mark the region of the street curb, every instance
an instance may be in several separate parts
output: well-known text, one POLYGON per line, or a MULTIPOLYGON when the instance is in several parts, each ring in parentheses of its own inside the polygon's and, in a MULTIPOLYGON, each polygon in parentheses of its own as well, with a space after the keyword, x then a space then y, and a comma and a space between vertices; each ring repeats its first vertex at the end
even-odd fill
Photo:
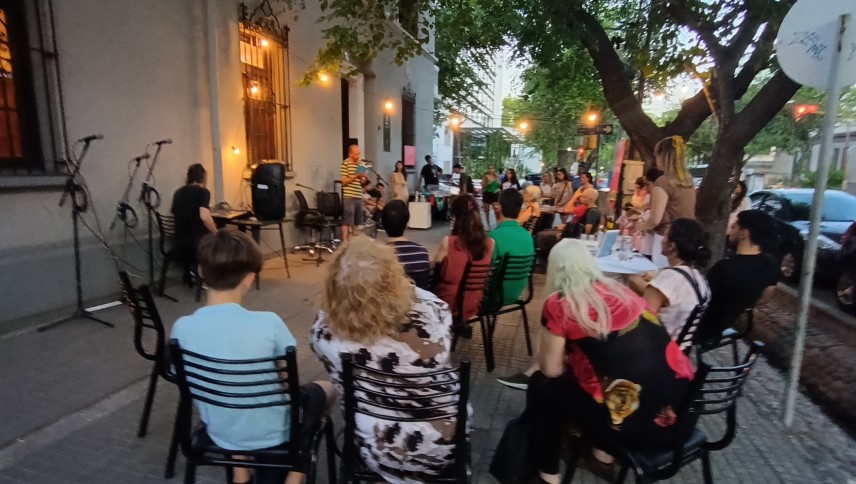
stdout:
MULTIPOLYGON (((823 312, 851 329, 856 330, 856 318, 834 306, 820 300, 812 295, 810 305, 818 310, 823 312)), ((782 283, 778 283, 776 288, 780 291, 796 299, 799 299, 799 291, 788 286, 782 283)))

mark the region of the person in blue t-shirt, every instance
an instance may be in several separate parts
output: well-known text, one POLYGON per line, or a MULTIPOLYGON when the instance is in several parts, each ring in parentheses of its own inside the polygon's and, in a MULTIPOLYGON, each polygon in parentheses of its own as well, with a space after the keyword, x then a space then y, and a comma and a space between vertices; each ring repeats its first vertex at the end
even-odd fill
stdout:
MULTIPOLYGON (((296 341, 281 318, 273 312, 250 311, 241 306, 242 299, 252 285, 262 265, 262 255, 256 243, 247 235, 239 232, 220 230, 202 238, 198 250, 199 271, 208 288, 207 304, 192 314, 178 319, 172 329, 171 337, 177 339, 183 349, 211 357, 232 360, 266 358, 284 354, 287 346, 296 346, 296 341)), ((279 406, 251 409, 231 409, 196 401, 196 407, 212 441, 220 447, 231 450, 255 450, 276 447, 286 442, 289 435, 289 407, 279 406)), ((330 382, 318 381, 301 386, 302 433, 311 435, 328 406, 335 398, 335 390, 330 382)), ((257 472, 256 482, 265 481, 295 484, 303 482, 305 475, 292 471, 286 478, 271 471, 257 472)), ((250 482, 249 470, 235 468, 233 483, 250 482)))

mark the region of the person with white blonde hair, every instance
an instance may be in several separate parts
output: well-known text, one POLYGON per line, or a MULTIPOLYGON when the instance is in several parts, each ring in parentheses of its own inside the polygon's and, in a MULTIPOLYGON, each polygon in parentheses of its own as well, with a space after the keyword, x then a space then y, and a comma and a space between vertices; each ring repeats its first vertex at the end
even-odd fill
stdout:
MULTIPOLYGON (((526 415, 530 420, 532 451, 540 479, 551 484, 559 483, 559 458, 565 421, 572 421, 585 432, 615 440, 625 445, 657 446, 672 443, 677 411, 695 374, 691 364, 654 315, 647 311, 645 300, 618 282, 605 277, 585 245, 580 240, 564 239, 555 246, 549 256, 547 272, 547 289, 550 293, 543 307, 541 336, 537 362, 527 383, 526 415)), ((598 451, 594 456, 604 468, 613 465, 611 456, 598 451)))
MULTIPOLYGON (((340 394, 342 390, 343 355, 352 355, 354 363, 389 372, 408 374, 450 368, 451 316, 448 305, 432 294, 412 285, 392 248, 364 236, 356 236, 345 242, 330 259, 328 271, 324 278, 319 311, 310 333, 310 345, 327 370, 340 394)), ((363 461, 368 468, 382 476, 387 482, 410 483, 413 475, 436 475, 444 472, 453 459, 455 423, 455 417, 421 422, 400 422, 359 414, 356 418, 357 447, 363 461)), ((383 414, 385 410, 367 405, 375 414, 383 414)), ((419 409, 427 417, 431 417, 431 409, 419 409)))
POLYGON ((666 234, 672 221, 679 218, 686 218, 695 219, 696 192, 692 176, 686 166, 686 144, 681 136, 671 136, 661 140, 656 144, 654 152, 657 168, 664 173, 654 180, 651 195, 650 212, 648 218, 637 225, 636 230, 654 233, 652 256, 652 261, 660 268, 668 266, 668 259, 662 252, 661 247, 663 238, 666 234))
POLYGON ((535 185, 529 185, 524 189, 523 198, 523 204, 517 218, 517 222, 522 226, 526 224, 532 217, 540 217, 541 213, 540 201, 541 191, 539 187, 535 185))

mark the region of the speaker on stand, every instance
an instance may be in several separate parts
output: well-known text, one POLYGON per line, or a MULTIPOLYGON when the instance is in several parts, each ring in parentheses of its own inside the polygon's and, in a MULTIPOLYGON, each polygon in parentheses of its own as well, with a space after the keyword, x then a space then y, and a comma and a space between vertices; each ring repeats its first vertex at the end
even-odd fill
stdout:
POLYGON ((264 161, 257 165, 251 176, 251 196, 254 215, 259 220, 281 220, 285 218, 285 186, 284 186, 286 166, 283 162, 264 161))

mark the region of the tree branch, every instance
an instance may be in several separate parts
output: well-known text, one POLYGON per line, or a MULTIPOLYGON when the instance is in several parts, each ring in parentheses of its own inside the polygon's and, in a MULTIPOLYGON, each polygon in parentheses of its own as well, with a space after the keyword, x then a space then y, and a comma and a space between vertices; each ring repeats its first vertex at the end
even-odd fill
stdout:
POLYGON ((601 80, 605 97, 610 108, 615 114, 624 129, 635 143, 634 145, 645 158, 653 159, 653 147, 663 136, 662 130, 644 113, 642 106, 632 88, 631 81, 626 72, 627 67, 621 60, 605 30, 597 19, 577 2, 568 2, 564 0, 551 0, 549 4, 555 17, 562 22, 571 32, 575 32, 580 41, 589 53, 601 80))
POLYGON ((711 55, 717 64, 719 64, 725 52, 716 35, 716 27, 713 23, 703 20, 694 12, 685 6, 683 2, 676 0, 657 0, 663 7, 667 14, 673 18, 678 23, 685 26, 697 34, 706 44, 711 55))
POLYGON ((734 114, 734 125, 740 128, 734 130, 732 141, 735 145, 744 146, 752 140, 786 104, 799 89, 800 85, 789 78, 781 71, 777 71, 775 75, 764 85, 758 93, 741 112, 734 114))

